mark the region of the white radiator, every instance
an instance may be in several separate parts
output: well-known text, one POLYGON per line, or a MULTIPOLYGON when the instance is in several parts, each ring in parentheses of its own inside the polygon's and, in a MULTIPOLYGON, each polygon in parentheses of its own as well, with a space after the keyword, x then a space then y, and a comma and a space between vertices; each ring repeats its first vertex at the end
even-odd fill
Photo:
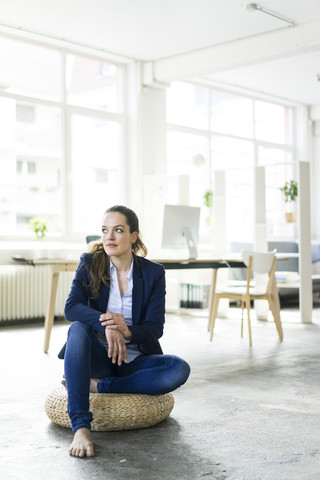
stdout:
MULTIPOLYGON (((44 265, 39 266, 19 265, 0 265, 0 322, 3 321, 30 319, 45 317, 48 298, 49 294, 50 272, 50 266, 44 265)), ((76 272, 62 272, 59 276, 57 295, 55 309, 55 315, 60 316, 64 315, 64 307, 67 296, 70 290, 72 280, 76 272)))

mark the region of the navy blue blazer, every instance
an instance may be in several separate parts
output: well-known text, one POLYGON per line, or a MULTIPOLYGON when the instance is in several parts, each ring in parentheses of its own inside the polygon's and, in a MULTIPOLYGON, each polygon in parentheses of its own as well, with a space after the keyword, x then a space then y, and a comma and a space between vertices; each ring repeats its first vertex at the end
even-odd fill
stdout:
MULTIPOLYGON (((141 352, 147 354, 161 354, 162 350, 158 339, 162 336, 165 319, 165 271, 163 266, 139 256, 133 255, 133 270, 132 315, 133 324, 129 327, 132 333, 130 343, 137 344, 141 352)), ((83 253, 80 259, 65 306, 65 317, 69 322, 80 321, 92 327, 95 331, 104 333, 105 327, 101 326, 99 319, 100 315, 106 312, 110 289, 101 282, 101 287, 96 298, 90 298, 90 293, 88 287, 91 281, 90 270, 93 254, 83 253)), ((64 347, 59 354, 59 359, 64 357, 64 347)))

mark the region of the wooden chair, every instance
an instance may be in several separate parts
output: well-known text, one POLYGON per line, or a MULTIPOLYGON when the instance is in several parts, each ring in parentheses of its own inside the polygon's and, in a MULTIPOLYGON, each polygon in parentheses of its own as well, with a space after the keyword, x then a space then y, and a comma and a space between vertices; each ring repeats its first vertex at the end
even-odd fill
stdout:
POLYGON ((209 319, 210 329, 210 340, 212 341, 214 327, 218 311, 219 302, 222 297, 231 300, 240 300, 242 312, 241 321, 241 336, 243 336, 243 311, 245 307, 247 310, 249 336, 250 345, 252 345, 251 326, 250 316, 251 300, 267 300, 275 322, 280 341, 284 340, 280 316, 280 308, 279 297, 275 278, 276 250, 264 253, 247 251, 243 250, 242 255, 243 260, 247 267, 247 278, 245 287, 236 287, 228 288, 223 291, 218 291, 215 293, 212 313, 212 318, 209 319), (265 286, 260 287, 256 274, 259 274, 258 277, 260 281, 263 273, 266 278, 264 284, 265 286), (254 280, 252 280, 252 274, 254 274, 254 280))

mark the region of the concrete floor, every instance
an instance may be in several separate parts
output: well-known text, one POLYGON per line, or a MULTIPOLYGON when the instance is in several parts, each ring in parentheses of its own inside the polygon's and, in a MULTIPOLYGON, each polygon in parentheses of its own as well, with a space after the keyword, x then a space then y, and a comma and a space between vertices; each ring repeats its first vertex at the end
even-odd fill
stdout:
POLYGON ((165 352, 180 355, 190 363, 193 372, 187 384, 174 393, 175 407, 170 417, 159 425, 146 429, 127 432, 93 432, 93 439, 96 446, 96 457, 89 459, 77 459, 69 456, 68 447, 72 439, 72 432, 50 422, 43 409, 46 396, 59 382, 63 371, 63 362, 57 359, 56 355, 66 336, 68 325, 63 323, 56 324, 53 329, 49 354, 42 353, 44 328, 40 325, 20 327, 4 327, 0 329, 1 382, 0 405, 1 436, 0 445, 0 479, 63 480, 101 479, 120 480, 180 480, 184 479, 251 480, 320 480, 320 398, 319 383, 320 361, 320 309, 314 309, 314 322, 310 325, 300 324, 298 311, 286 310, 282 312, 284 343, 280 344, 273 322, 253 321, 253 347, 249 347, 246 329, 244 339, 240 338, 240 313, 238 309, 230 309, 228 319, 217 319, 214 341, 210 343, 206 327, 207 319, 202 313, 197 316, 167 315, 166 331, 162 343, 165 352))

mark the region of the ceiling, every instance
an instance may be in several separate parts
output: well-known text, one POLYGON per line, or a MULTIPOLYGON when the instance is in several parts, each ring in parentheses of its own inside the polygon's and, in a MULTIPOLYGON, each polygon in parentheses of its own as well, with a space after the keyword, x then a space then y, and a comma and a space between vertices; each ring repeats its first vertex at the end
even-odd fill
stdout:
POLYGON ((257 10, 248 10, 249 1, 233 0, 103 0, 27 0, 0 0, 0 30, 14 33, 28 31, 91 46, 130 60, 145 61, 151 68, 154 82, 169 82, 176 79, 199 79, 212 82, 217 85, 227 85, 284 99, 289 102, 315 105, 320 104, 320 8, 320 0, 262 0, 257 2, 258 6, 277 13, 296 22, 293 27, 284 21, 257 10))

